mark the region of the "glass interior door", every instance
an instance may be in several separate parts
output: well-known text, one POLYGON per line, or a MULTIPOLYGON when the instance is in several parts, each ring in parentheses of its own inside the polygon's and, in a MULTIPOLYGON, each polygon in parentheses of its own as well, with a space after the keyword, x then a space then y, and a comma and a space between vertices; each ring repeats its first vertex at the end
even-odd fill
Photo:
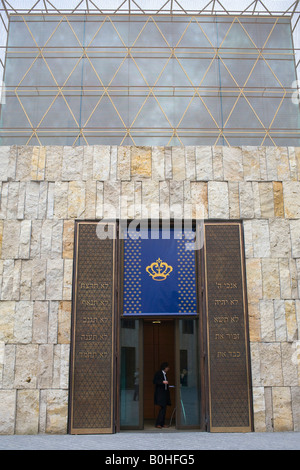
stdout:
POLYGON ((121 366, 120 389, 120 427, 128 429, 142 429, 143 425, 143 385, 143 364, 142 362, 143 354, 141 350, 143 346, 139 336, 142 334, 142 324, 141 320, 124 319, 121 322, 121 366))
POLYGON ((176 424, 178 428, 189 427, 194 428, 200 427, 200 370, 199 365, 198 342, 199 333, 198 330, 198 320, 194 319, 178 319, 177 340, 177 361, 179 364, 179 376, 177 379, 177 403, 176 424))

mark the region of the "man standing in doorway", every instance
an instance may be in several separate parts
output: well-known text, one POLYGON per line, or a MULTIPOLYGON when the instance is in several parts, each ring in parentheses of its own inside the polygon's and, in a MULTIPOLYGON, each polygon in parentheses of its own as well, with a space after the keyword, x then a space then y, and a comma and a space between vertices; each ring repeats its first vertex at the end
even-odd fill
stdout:
POLYGON ((160 406, 160 409, 157 418, 155 427, 160 428, 167 427, 169 426, 165 426, 165 422, 166 408, 171 405, 169 387, 166 373, 169 371, 169 363, 165 362, 161 364, 160 370, 156 372, 153 381, 155 385, 154 404, 160 406))

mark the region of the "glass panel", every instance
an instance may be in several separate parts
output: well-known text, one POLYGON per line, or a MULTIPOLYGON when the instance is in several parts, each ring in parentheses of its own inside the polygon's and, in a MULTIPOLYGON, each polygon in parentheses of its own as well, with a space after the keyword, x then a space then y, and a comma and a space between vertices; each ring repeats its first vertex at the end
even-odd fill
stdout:
POLYGON ((139 388, 140 381, 139 380, 139 362, 141 354, 139 347, 139 320, 121 320, 121 400, 120 427, 139 427, 139 423, 140 417, 139 412, 140 408, 139 403, 140 403, 139 388))
POLYGON ((272 144, 299 146, 299 107, 291 103, 290 88, 296 79, 291 28, 289 18, 245 17, 176 16, 118 15, 100 15, 37 15, 21 17, 13 15, 10 19, 5 65, 5 79, 7 102, 1 109, 3 143, 27 144, 28 136, 23 131, 25 126, 36 130, 40 141, 49 136, 49 128, 55 129, 53 145, 59 141, 64 145, 82 145, 82 138, 75 140, 83 127, 86 137, 85 144, 138 145, 211 145, 217 144, 246 145, 265 145, 268 135, 267 130, 271 123, 272 144), (57 92, 63 93, 66 99, 51 100, 57 92), (284 94, 286 103, 279 105, 284 94), (241 99, 235 101, 242 91, 241 99), (251 101, 246 103, 244 95, 251 101))
POLYGON ((199 372, 198 347, 198 320, 188 319, 179 320, 179 340, 180 362, 180 406, 180 426, 200 426, 200 395, 199 372))

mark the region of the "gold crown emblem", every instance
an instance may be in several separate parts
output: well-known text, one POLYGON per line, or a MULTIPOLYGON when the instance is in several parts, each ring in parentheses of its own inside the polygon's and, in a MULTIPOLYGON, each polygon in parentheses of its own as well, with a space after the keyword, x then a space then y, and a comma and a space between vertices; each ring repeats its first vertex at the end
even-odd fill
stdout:
POLYGON ((150 264, 152 265, 147 266, 146 269, 147 273, 151 276, 153 280, 158 281, 162 281, 166 280, 167 276, 173 271, 173 267, 164 262, 159 258, 159 259, 155 260, 157 261, 150 264))

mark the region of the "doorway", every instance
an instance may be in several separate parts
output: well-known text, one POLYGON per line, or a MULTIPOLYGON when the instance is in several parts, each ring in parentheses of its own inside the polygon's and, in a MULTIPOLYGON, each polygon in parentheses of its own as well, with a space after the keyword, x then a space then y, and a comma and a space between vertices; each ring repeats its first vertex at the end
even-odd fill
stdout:
POLYGON ((162 362, 168 362, 170 366, 168 377, 172 405, 167 407, 166 424, 171 424, 171 429, 193 429, 204 430, 203 396, 201 390, 203 383, 201 379, 201 369, 199 361, 199 319, 178 319, 172 318, 158 319, 153 317, 149 319, 122 319, 121 324, 120 416, 120 429, 135 429, 148 430, 155 429, 155 420, 160 407, 154 406, 154 390, 153 379, 155 372, 159 369, 162 362))
POLYGON ((170 421, 176 404, 175 387, 175 320, 145 320, 144 323, 144 405, 143 413, 144 421, 144 427, 154 426, 159 407, 154 404, 154 390, 153 379, 155 372, 160 369, 160 365, 164 362, 168 362, 170 366, 168 374, 171 402, 171 406, 167 406, 166 421, 167 425, 170 421))

